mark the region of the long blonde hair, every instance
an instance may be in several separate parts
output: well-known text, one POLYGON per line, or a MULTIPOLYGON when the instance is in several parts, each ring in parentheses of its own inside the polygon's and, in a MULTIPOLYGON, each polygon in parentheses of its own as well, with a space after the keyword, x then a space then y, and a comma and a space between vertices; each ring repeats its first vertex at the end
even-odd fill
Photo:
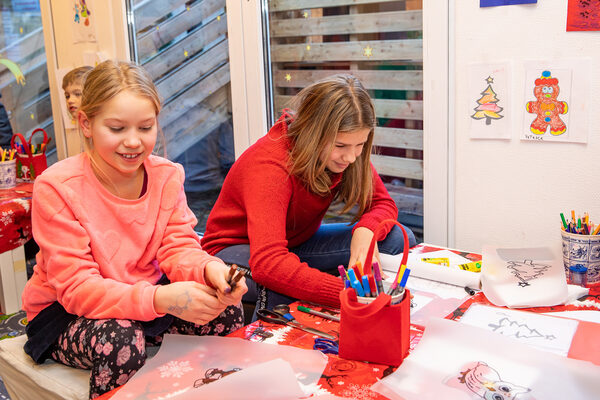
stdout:
POLYGON ((303 89, 292 99, 293 119, 288 128, 288 135, 293 144, 290 154, 290 173, 300 178, 312 192, 322 196, 329 195, 332 183, 331 178, 326 169, 326 162, 322 161, 320 156, 324 153, 329 155, 333 149, 335 138, 339 132, 350 132, 366 128, 370 130, 368 137, 361 154, 343 173, 340 189, 334 201, 343 202, 344 206, 340 213, 348 212, 354 205, 358 205, 358 211, 353 220, 355 223, 370 205, 373 189, 372 175, 370 165, 370 157, 376 120, 373 102, 368 93, 357 78, 351 75, 334 75, 317 82, 303 89))
MULTIPOLYGON (((157 117, 161 108, 161 102, 160 97, 151 77, 140 65, 130 62, 111 60, 106 60, 98 65, 86 74, 85 82, 83 88, 80 109, 90 122, 97 115, 105 104, 121 92, 128 91, 152 101, 157 117)), ((97 172, 102 173, 101 169, 96 164, 92 156, 93 148, 93 139, 81 135, 84 144, 84 148, 97 172)))

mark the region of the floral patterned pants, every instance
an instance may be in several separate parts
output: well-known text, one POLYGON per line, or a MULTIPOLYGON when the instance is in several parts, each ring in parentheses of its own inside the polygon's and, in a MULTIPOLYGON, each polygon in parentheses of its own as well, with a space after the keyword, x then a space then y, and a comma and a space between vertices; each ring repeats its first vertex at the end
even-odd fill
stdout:
MULTIPOLYGON (((89 399, 93 399, 125 383, 144 365, 146 358, 146 345, 159 345, 162 341, 162 335, 154 337, 145 337, 142 325, 139 321, 119 319, 108 319, 96 320, 79 317, 68 325, 67 329, 60 335, 57 341, 51 348, 51 357, 58 362, 72 367, 91 370, 89 399)), ((243 310, 241 306, 230 306, 215 319, 204 325, 199 325, 176 318, 168 329, 163 333, 172 333, 194 335, 217 335, 224 336, 243 326, 243 310)))

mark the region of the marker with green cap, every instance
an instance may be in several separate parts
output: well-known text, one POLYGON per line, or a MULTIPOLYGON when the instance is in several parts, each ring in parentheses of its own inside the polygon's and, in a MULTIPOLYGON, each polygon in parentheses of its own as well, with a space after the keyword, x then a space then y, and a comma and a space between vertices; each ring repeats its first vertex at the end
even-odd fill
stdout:
POLYGON ((307 307, 303 306, 299 306, 297 307, 298 311, 299 311, 314 315, 319 316, 323 318, 339 322, 340 320, 339 316, 329 314, 313 310, 307 307))

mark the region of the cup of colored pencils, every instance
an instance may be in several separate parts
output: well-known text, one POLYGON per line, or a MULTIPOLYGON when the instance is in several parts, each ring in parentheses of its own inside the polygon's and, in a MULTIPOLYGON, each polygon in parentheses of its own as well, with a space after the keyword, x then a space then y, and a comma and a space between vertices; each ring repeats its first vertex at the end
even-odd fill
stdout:
POLYGON ((575 284, 586 287, 595 286, 600 286, 600 222, 595 224, 591 219, 588 213, 576 214, 575 210, 571 210, 570 214, 566 216, 562 213, 560 214, 561 220, 561 231, 563 260, 568 283, 575 284))
POLYGON ((16 169, 15 150, 11 149, 4 149, 0 147, 0 189, 7 189, 12 188, 16 186, 16 169))

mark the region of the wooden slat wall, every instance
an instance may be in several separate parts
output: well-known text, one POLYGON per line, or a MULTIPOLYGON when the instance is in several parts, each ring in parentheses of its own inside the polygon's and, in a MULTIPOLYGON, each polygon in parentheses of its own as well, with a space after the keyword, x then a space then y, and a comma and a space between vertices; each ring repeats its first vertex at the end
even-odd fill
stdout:
MULTIPOLYGON (((195 26, 224 7, 225 0, 205 0, 195 3, 187 10, 173 17, 167 19, 156 24, 151 24, 147 17, 144 22, 154 27, 146 32, 141 34, 137 39, 137 43, 138 53, 140 60, 144 60, 148 57, 158 52, 161 48, 169 43, 179 36, 195 26)), ((155 16, 160 18, 164 17, 164 13, 172 10, 168 8, 164 8, 162 13, 155 16)), ((148 26, 136 26, 136 30, 139 32, 148 28, 148 26)), ((154 5, 159 2, 153 1, 154 5)))
MULTIPOLYGON (((134 12, 136 23, 138 58, 155 81, 159 92, 163 100, 163 108, 160 115, 160 125, 165 136, 167 157, 174 159, 230 118, 229 101, 230 81, 226 15, 224 9, 226 0, 150 0, 152 1, 135 1, 134 12)), ((157 149, 160 155, 163 149, 159 145, 157 149)))
MULTIPOLYGON (((373 96, 377 117, 384 121, 401 120, 403 124, 393 124, 389 127, 377 127, 375 137, 375 146, 407 151, 403 154, 421 154, 423 134, 422 129, 412 129, 421 124, 423 117, 422 89, 423 85, 422 65, 423 52, 421 35, 422 27, 422 10, 415 7, 415 1, 336 0, 274 0, 269 2, 271 45, 275 115, 279 113, 297 91, 315 81, 335 73, 349 73, 358 77, 373 96), (394 91, 405 94, 388 95, 394 91), (393 127, 404 124, 404 128, 393 127)), ((373 160, 382 175, 410 180, 423 180, 422 159, 404 156, 374 155, 373 160)))
POLYGON ((294 36, 303 32, 303 36, 368 33, 378 32, 417 31, 422 30, 422 11, 396 11, 394 12, 386 12, 363 14, 357 14, 351 19, 347 16, 335 16, 307 19, 303 18, 283 20, 275 20, 270 26, 271 30, 270 33, 272 37, 277 37, 294 36))
POLYGON ((373 48, 373 41, 342 42, 314 43, 310 43, 310 50, 307 50, 307 44, 284 44, 271 46, 271 54, 272 62, 320 62, 337 61, 341 60, 346 61, 387 61, 392 57, 398 60, 422 60, 422 39, 407 39, 405 40, 388 40, 378 44, 373 53, 367 60, 364 54, 364 49, 368 47, 373 48))
POLYGON ((270 11, 284 11, 304 9, 328 7, 350 6, 359 5, 389 3, 393 2, 398 3, 401 1, 395 0, 270 0, 269 5, 270 11))
MULTIPOLYGON (((337 73, 345 73, 357 76, 373 97, 376 115, 382 126, 376 127, 374 141, 376 154, 372 154, 372 162, 386 181, 386 186, 402 212, 417 216, 422 215, 423 145, 423 104, 422 100, 423 80, 422 4, 420 0, 301 0, 270 0, 269 5, 269 28, 271 44, 272 80, 274 95, 275 116, 279 115, 281 109, 287 106, 291 97, 301 89, 316 81, 337 73), (401 181, 406 186, 398 186, 396 181, 401 181)), ((416 233, 420 226, 410 226, 416 233)))

